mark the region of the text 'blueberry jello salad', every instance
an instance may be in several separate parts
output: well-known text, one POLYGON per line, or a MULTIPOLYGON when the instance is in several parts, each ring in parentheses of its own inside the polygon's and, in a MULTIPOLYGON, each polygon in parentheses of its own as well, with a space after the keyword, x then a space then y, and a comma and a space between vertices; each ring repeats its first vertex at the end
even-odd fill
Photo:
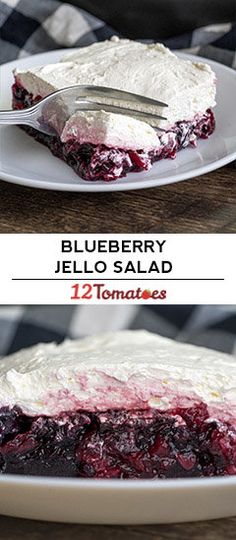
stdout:
MULTIPOLYGON (((15 69, 15 82, 13 86, 13 108, 18 109, 26 108, 57 90, 74 85, 88 85, 105 86, 138 94, 167 103, 169 108, 159 109, 159 115, 164 113, 166 120, 156 120, 152 126, 142 120, 129 116, 102 111, 77 112, 68 118, 62 130, 56 129, 54 138, 30 128, 25 128, 32 136, 49 147, 54 155, 62 159, 86 180, 99 180, 110 181, 125 176, 129 172, 148 171, 154 162, 164 158, 174 158, 178 150, 189 145, 195 146, 198 138, 206 139, 214 130, 215 122, 212 109, 215 105, 215 74, 207 64, 181 59, 161 44, 145 44, 115 37, 108 41, 97 43, 78 49, 62 58, 60 62, 24 70, 15 69), (163 128, 164 132, 156 128, 163 128)), ((139 104, 136 108, 145 113, 146 107, 139 104)), ((117 101, 112 104, 125 106, 123 101, 117 101)), ((153 111, 149 106, 149 112, 158 112, 157 108, 153 111)))
POLYGON ((158 478, 195 477, 236 474, 236 362, 230 355, 176 342, 142 331, 125 331, 114 334, 107 334, 77 341, 66 341, 62 345, 42 344, 19 352, 0 361, 0 473, 97 478, 158 478))

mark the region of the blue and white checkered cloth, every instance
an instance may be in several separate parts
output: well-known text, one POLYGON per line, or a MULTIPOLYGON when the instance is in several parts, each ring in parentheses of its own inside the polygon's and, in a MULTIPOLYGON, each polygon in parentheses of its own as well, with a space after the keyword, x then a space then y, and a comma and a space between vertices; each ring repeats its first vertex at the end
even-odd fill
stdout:
POLYGON ((74 47, 85 46, 97 41, 100 41, 111 37, 115 32, 103 22, 83 10, 65 3, 61 3, 55 0, 0 0, 0 63, 2 63, 34 54, 67 47, 74 47))
POLYGON ((6 306, 0 307, 0 356, 8 354, 37 343, 54 341, 59 343, 68 337, 73 338, 78 338, 97 333, 127 329, 145 329, 182 342, 187 342, 230 353, 236 354, 236 308, 232 306, 198 306, 184 305, 178 306, 165 305, 161 306, 119 305, 74 306, 66 305, 64 306, 6 306))

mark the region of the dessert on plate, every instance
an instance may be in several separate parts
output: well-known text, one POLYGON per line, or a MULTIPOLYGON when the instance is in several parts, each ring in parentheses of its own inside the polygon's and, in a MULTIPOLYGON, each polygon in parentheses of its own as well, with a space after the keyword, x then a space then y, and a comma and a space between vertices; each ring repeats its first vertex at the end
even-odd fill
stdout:
MULTIPOLYGON (((108 41, 100 42, 78 49, 64 56, 60 62, 23 70, 19 69, 14 70, 15 81, 12 88, 13 96, 13 108, 18 109, 26 108, 53 92, 66 87, 77 85, 88 85, 105 86, 138 94, 158 100, 169 105, 164 110, 165 120, 157 120, 151 125, 138 118, 102 111, 77 112, 67 119, 63 129, 54 124, 55 136, 48 136, 29 127, 25 128, 33 137, 50 148, 53 154, 63 160, 83 178, 90 181, 98 180, 109 181, 125 176, 129 172, 147 171, 155 161, 165 158, 175 158, 177 151, 190 145, 195 146, 198 138, 206 139, 214 131, 215 121, 212 109, 215 105, 215 75, 210 66, 204 63, 181 59, 161 44, 145 44, 115 37, 108 41)), ((149 112, 164 113, 162 109, 149 107, 149 112)), ((140 111, 146 111, 146 105, 139 105, 135 108, 140 111)), ((124 106, 124 102, 113 100, 113 104, 124 106)))
POLYGON ((0 473, 97 478, 160 478, 197 477, 236 474, 236 362, 230 355, 176 342, 144 331, 123 331, 72 341, 67 341, 61 344, 42 344, 20 351, 0 361, 0 473))

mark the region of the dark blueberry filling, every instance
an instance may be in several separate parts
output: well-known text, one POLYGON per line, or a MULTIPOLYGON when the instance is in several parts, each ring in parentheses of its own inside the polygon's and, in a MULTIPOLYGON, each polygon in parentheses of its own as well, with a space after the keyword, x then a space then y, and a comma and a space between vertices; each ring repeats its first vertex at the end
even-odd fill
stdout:
POLYGON ((195 477, 236 474, 236 431, 228 422, 220 423, 209 419, 207 407, 202 402, 188 408, 179 408, 166 412, 160 412, 155 409, 126 411, 122 410, 111 410, 96 413, 80 411, 65 413, 55 417, 40 416, 36 417, 28 417, 17 407, 0 409, 0 472, 33 475, 103 478, 162 478, 195 477))
MULTIPOLYGON (((198 118, 192 123, 187 121, 177 122, 172 130, 160 136, 161 146, 155 151, 146 152, 142 150, 127 150, 115 148, 109 148, 102 144, 96 145, 89 143, 80 144, 73 139, 63 144, 58 136, 48 136, 29 127, 24 127, 25 130, 38 141, 47 146, 55 156, 63 160, 80 176, 84 179, 91 181, 98 180, 111 181, 126 176, 128 172, 138 172, 149 169, 155 161, 166 158, 175 159, 178 150, 189 145, 196 146, 196 139, 201 138, 206 139, 211 135, 215 127, 215 119, 212 111, 208 109, 205 114, 198 118)), ((42 98, 38 95, 35 99, 17 82, 12 86, 13 98, 13 109, 24 109, 37 102, 42 98)))

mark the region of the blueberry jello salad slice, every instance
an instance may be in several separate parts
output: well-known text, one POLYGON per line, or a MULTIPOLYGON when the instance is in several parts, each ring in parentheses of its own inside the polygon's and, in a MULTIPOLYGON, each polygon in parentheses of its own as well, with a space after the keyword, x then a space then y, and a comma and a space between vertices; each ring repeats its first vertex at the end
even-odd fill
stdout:
MULTIPOLYGON (((97 180, 111 181, 124 176, 129 172, 148 171, 154 162, 164 158, 174 158, 178 150, 190 145, 195 146, 198 138, 206 139, 214 131, 215 123, 212 109, 215 105, 215 75, 209 65, 197 61, 193 62, 178 57, 161 44, 145 44, 115 37, 109 40, 78 49, 64 56, 60 62, 24 70, 18 69, 14 70, 15 82, 12 88, 13 94, 13 107, 17 109, 26 108, 53 92, 66 87, 77 85, 88 85, 105 86, 138 94, 167 103, 169 108, 161 109, 149 107, 149 112, 155 112, 165 116, 167 120, 157 120, 150 125, 141 119, 103 111, 77 112, 68 118, 63 130, 58 129, 53 138, 30 128, 25 128, 32 136, 49 147, 54 155, 62 159, 83 178, 90 181, 97 180)), ((147 111, 146 105, 135 106, 140 111, 147 111)), ((113 104, 124 106, 124 102, 115 100, 113 104)))
POLYGON ((197 477, 236 474, 236 362, 230 355, 172 341, 144 331, 124 331, 56 344, 41 344, 21 351, 0 361, 0 473, 97 478, 158 478, 197 477))

